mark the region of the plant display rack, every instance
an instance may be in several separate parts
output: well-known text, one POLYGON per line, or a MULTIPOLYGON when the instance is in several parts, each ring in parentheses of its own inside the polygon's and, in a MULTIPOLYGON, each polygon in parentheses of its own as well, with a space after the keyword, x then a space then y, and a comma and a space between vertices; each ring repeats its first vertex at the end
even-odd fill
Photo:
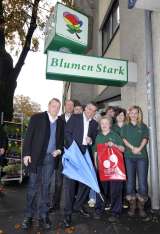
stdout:
POLYGON ((5 175, 1 178, 1 182, 4 183, 7 181, 18 181, 21 183, 23 179, 24 172, 23 167, 23 160, 22 155, 23 139, 24 121, 23 114, 21 113, 15 113, 12 121, 3 121, 6 133, 7 133, 8 141, 8 148, 6 152, 6 157, 8 161, 8 164, 2 168, 5 175))

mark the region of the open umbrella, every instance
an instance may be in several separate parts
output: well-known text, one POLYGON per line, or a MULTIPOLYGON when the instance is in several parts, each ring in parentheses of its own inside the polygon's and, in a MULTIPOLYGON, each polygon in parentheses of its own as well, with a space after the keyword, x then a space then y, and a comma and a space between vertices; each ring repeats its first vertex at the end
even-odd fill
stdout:
POLYGON ((100 194, 100 196, 101 196, 96 174, 89 154, 88 150, 85 151, 87 152, 83 155, 80 150, 78 146, 74 140, 72 144, 67 150, 66 148, 62 159, 63 168, 63 172, 62 173, 66 176, 72 179, 80 182, 85 184, 91 188, 91 189, 100 194))

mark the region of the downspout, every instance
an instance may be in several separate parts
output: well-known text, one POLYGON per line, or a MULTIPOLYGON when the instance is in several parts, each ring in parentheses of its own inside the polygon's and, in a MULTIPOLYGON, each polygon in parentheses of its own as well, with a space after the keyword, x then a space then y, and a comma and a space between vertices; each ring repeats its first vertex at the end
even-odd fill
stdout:
POLYGON ((149 135, 149 139, 150 159, 151 183, 151 203, 152 209, 156 211, 160 209, 160 204, 159 197, 160 199, 159 188, 159 178, 158 157, 157 137, 156 118, 155 97, 154 75, 153 52, 152 29, 152 21, 151 17, 152 13, 151 11, 145 10, 145 42, 146 62, 146 80, 147 94, 147 98, 148 104, 147 102, 148 110, 148 115, 149 135))

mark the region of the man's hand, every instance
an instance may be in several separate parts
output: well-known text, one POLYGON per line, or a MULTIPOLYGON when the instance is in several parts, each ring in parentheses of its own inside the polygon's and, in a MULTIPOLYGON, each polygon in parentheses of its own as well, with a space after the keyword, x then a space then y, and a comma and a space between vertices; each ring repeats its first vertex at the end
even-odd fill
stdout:
POLYGON ((5 149, 4 148, 0 148, 0 156, 4 154, 5 153, 5 149))
POLYGON ((91 145, 92 143, 92 139, 91 138, 87 136, 86 139, 86 141, 87 145, 91 145))
POLYGON ((28 163, 31 163, 31 156, 25 156, 23 159, 24 164, 26 167, 30 164, 28 163))
POLYGON ((61 150, 58 149, 56 150, 52 153, 53 157, 56 157, 61 154, 61 150))

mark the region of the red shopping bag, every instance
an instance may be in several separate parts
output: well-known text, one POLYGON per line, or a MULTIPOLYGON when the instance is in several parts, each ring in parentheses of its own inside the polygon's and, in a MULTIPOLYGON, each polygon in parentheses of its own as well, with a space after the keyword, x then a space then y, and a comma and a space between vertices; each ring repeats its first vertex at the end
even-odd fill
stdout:
POLYGON ((126 175, 124 162, 123 153, 116 147, 110 147, 106 144, 98 144, 97 146, 98 162, 98 166, 99 176, 101 181, 120 180, 126 180, 126 175))

